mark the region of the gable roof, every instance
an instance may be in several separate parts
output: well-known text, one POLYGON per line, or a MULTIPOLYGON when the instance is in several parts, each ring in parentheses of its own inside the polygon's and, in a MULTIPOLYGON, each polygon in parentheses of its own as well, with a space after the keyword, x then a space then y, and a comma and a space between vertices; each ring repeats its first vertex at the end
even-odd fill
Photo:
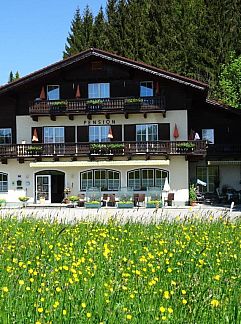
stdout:
POLYGON ((214 101, 216 100, 206 99, 206 103, 211 107, 213 108, 217 108, 223 111, 230 112, 228 113, 233 113, 240 116, 241 114, 241 109, 235 108, 233 107, 220 102, 214 101))
POLYGON ((154 75, 158 77, 162 77, 184 85, 192 87, 197 89, 203 91, 208 89, 208 85, 202 82, 189 78, 170 72, 164 70, 153 66, 117 55, 113 53, 98 49, 91 48, 77 54, 41 69, 34 72, 16 80, 10 83, 0 86, 0 94, 1 94, 37 79, 44 76, 61 69, 72 65, 79 61, 84 60, 85 58, 93 56, 129 67, 143 71, 154 75))

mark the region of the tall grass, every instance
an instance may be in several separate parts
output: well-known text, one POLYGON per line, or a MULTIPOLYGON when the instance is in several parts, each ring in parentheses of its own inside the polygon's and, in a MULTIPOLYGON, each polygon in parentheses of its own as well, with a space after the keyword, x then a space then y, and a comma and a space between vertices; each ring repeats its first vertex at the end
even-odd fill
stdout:
POLYGON ((165 322, 170 323, 241 323, 241 280, 240 269, 241 225, 239 221, 232 223, 221 219, 214 222, 208 221, 188 220, 184 222, 170 222, 164 221, 156 225, 127 224, 119 225, 112 221, 105 225, 87 222, 83 222, 73 225, 54 223, 41 220, 6 218, 0 220, 0 295, 0 323, 124 323, 128 322, 141 324, 165 322))

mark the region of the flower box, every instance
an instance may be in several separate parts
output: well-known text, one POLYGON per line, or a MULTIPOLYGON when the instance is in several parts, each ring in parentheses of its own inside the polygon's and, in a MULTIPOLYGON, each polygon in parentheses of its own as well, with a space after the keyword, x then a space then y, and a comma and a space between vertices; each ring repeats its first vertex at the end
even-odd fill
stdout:
POLYGON ((120 208, 133 208, 134 207, 134 203, 132 202, 117 202, 117 207, 120 208))
POLYGON ((99 202, 85 202, 85 208, 100 208, 101 207, 101 203, 99 202))
POLYGON ((161 208, 162 206, 162 201, 150 201, 146 203, 146 208, 161 208))

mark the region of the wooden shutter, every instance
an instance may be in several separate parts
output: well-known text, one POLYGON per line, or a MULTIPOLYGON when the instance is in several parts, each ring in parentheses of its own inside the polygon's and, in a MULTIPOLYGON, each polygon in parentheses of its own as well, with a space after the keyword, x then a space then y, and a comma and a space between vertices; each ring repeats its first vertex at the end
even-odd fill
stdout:
POLYGON ((136 125, 125 125, 124 128, 124 140, 127 141, 136 141, 136 125))
POLYGON ((122 141, 122 126, 120 125, 114 125, 112 126, 111 126, 113 137, 112 141, 114 142, 117 141, 122 141))
POLYGON ((32 127, 31 134, 31 139, 32 143, 43 143, 43 128, 41 127, 32 127), (33 141, 34 130, 36 129, 37 132, 38 142, 33 141))
POLYGON ((158 138, 160 141, 163 140, 170 140, 170 124, 168 123, 162 123, 158 124, 158 138))
POLYGON ((73 126, 69 126, 65 127, 65 143, 75 143, 75 127, 73 126))
POLYGON ((87 126, 78 126, 77 131, 77 142, 89 142, 89 127, 87 126))

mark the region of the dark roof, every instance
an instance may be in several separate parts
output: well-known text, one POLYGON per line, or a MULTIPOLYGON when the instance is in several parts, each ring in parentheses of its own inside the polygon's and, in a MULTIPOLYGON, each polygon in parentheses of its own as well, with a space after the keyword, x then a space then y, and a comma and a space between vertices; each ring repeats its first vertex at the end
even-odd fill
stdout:
POLYGON ((211 99, 206 99, 206 103, 212 107, 220 109, 227 112, 234 113, 238 115, 241 115, 241 110, 225 104, 211 99))
POLYGON ((116 54, 102 50, 93 48, 89 49, 50 65, 42 69, 36 71, 30 74, 10 83, 0 86, 0 94, 6 92, 11 89, 17 88, 18 86, 23 85, 34 80, 49 74, 55 71, 65 67, 70 66, 75 63, 88 57, 93 56, 97 57, 127 66, 141 70, 145 72, 177 82, 203 91, 208 89, 208 85, 202 82, 189 78, 170 72, 164 70, 144 63, 135 61, 131 59, 125 58, 116 54))

